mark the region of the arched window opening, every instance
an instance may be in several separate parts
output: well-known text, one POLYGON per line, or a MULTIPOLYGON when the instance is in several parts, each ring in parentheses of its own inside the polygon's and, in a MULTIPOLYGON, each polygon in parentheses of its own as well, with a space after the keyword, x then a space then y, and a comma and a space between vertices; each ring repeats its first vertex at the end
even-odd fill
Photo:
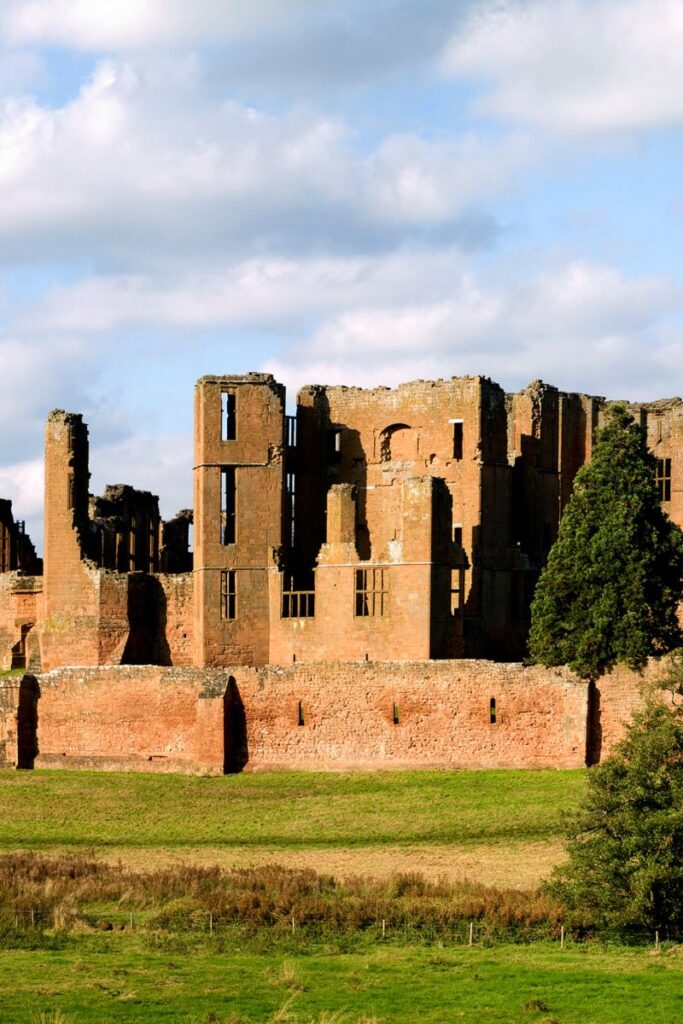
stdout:
POLYGON ((409 425, 402 423, 396 423, 385 428, 380 435, 380 462, 403 461, 413 459, 415 455, 412 431, 409 425))

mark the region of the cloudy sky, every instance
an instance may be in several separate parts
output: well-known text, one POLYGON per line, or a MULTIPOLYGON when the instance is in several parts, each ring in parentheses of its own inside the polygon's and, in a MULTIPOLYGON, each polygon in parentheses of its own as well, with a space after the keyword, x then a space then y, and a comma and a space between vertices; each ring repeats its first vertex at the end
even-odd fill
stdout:
POLYGON ((164 515, 191 503, 192 384, 201 374, 269 369, 293 391, 304 383, 394 384, 411 378, 483 373, 514 390, 539 377, 565 389, 636 399, 668 396, 683 391, 683 272, 679 253, 683 222, 683 4, 678 0, 205 0, 3 0, 0 4, 0 416, 0 491, 38 533, 42 500, 42 432, 51 407, 83 412, 91 431, 92 488, 125 481, 160 493, 164 515))

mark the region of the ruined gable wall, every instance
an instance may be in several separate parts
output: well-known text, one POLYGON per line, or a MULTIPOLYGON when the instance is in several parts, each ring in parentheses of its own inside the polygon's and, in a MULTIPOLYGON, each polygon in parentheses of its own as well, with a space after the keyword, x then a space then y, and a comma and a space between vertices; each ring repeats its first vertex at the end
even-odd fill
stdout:
MULTIPOLYGON (((48 417, 45 442, 45 589, 44 618, 40 624, 40 644, 43 669, 49 669, 55 665, 72 664, 95 665, 100 662, 100 573, 92 564, 85 562, 83 548, 88 518, 88 434, 81 416, 56 410, 48 417)), ((110 602, 105 600, 105 611, 110 602)))
MULTIPOLYGON (((480 521, 479 464, 499 457, 505 463, 505 442, 496 450, 496 431, 483 441, 482 418, 495 419, 495 397, 488 394, 490 387, 500 394, 501 409, 503 398, 501 390, 477 377, 430 382, 417 381, 391 389, 368 389, 336 387, 302 389, 299 395, 301 412, 315 406, 317 417, 309 419, 303 414, 300 430, 300 444, 307 457, 303 460, 302 475, 307 471, 308 449, 314 446, 306 432, 324 434, 333 428, 341 428, 341 457, 337 466, 325 466, 321 475, 331 483, 346 482, 356 485, 359 496, 359 524, 366 523, 373 560, 384 558, 391 542, 400 538, 400 488, 392 485, 404 477, 435 476, 446 480, 453 499, 453 521, 462 523, 466 546, 471 549, 473 529, 480 521), (462 457, 454 458, 454 419, 462 419, 462 457)), ((360 550, 362 559, 369 556, 360 550)))

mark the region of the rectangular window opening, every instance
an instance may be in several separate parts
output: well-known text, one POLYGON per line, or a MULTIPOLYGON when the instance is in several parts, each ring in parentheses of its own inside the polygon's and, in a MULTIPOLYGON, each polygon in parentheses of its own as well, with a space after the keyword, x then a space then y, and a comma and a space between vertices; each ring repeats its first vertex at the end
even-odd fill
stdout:
POLYGON ((129 570, 134 572, 137 568, 137 523, 135 517, 131 521, 129 533, 129 570))
POLYGON ((286 472, 286 484, 287 504, 289 523, 288 531, 290 544, 293 548, 295 541, 296 500, 296 475, 292 472, 286 472))
POLYGON ((459 461, 463 458, 463 420, 453 420, 451 421, 453 428, 453 452, 452 456, 454 460, 459 461))
POLYGON ((355 616, 360 617, 383 616, 388 612, 388 571, 383 568, 355 569, 355 616))
POLYGON ((451 615, 456 615, 461 611, 463 602, 464 574, 462 569, 451 570, 451 615))
POLYGON ((221 529, 221 545, 227 545, 235 543, 236 539, 236 476, 234 467, 222 467, 221 472, 221 513, 220 517, 221 529))
POLYGON ((457 547, 462 547, 463 531, 462 524, 453 524, 453 542, 457 547))
POLYGON ((659 498, 660 502, 667 502, 671 500, 671 458, 662 458, 656 460, 656 480, 659 498))
POLYGON ((342 439, 342 432, 341 428, 331 428, 327 434, 327 459, 330 464, 340 463, 342 451, 341 447, 342 439))
POLYGON ((220 597, 220 602, 221 618, 224 620, 232 620, 236 619, 236 572, 233 570, 221 570, 220 579, 221 590, 220 597))
POLYGON ((304 707, 302 702, 298 702, 298 726, 301 727, 305 726, 305 720, 304 707))
POLYGON ((292 575, 285 575, 283 579, 281 613, 281 618, 313 618, 315 614, 315 592, 314 587, 304 590, 296 589, 292 575))
POLYGON ((400 710, 398 705, 395 703, 393 704, 392 719, 394 725, 400 725, 400 710))
POLYGON ((490 724, 496 724, 497 720, 497 716, 496 699, 492 697, 489 704, 489 716, 490 724))
POLYGON ((221 439, 224 441, 231 441, 236 440, 237 435, 236 428, 236 393, 233 391, 221 391, 221 439))

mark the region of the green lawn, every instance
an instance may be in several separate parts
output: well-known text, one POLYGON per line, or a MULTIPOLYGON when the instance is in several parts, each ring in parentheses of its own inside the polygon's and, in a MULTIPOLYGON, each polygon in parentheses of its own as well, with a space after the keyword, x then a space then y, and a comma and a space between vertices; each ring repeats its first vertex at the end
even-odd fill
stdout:
MULTIPOLYGON (((659 953, 595 945, 559 947, 558 943, 466 947, 463 937, 443 945, 393 936, 382 942, 381 928, 336 939, 277 936, 267 926, 255 934, 220 928, 213 936, 156 931, 148 910, 138 909, 140 931, 96 931, 98 916, 126 923, 133 903, 124 899, 74 923, 71 931, 36 949, 0 948, 0 1021, 4 1024, 72 1024, 173 1021, 182 1024, 360 1024, 526 1021, 553 1024, 671 1024, 683 1018, 683 959, 674 951, 659 953)), ((267 851, 271 860, 312 865, 308 857, 373 852, 385 872, 421 867, 413 852, 428 850, 447 863, 457 850, 470 852, 471 861, 484 863, 493 850, 501 862, 522 862, 546 846, 559 850, 562 825, 584 792, 585 772, 540 771, 324 773, 270 773, 214 778, 114 773, 0 772, 0 849, 112 853, 137 851, 136 869, 154 866, 156 853, 207 863, 221 850, 267 851)))
POLYGON ((192 1024, 314 1021, 318 1024, 370 1022, 440 1024, 447 1022, 532 1022, 574 1024, 673 1024, 683 1018, 683 961, 675 951, 654 956, 650 952, 600 947, 561 949, 551 946, 479 948, 399 948, 386 945, 342 954, 332 950, 254 953, 246 949, 215 951, 206 943, 155 951, 132 936, 117 934, 84 939, 59 950, 0 952, 0 1019, 6 1024, 46 1021, 50 1024, 165 1022, 192 1024))
POLYGON ((326 773, 267 773, 211 778, 146 774, 42 771, 0 773, 0 849, 72 847, 133 847, 267 846, 273 849, 380 847, 395 844, 497 844, 512 841, 545 840, 559 836, 567 812, 576 806, 586 784, 584 771, 526 771, 326 773))

